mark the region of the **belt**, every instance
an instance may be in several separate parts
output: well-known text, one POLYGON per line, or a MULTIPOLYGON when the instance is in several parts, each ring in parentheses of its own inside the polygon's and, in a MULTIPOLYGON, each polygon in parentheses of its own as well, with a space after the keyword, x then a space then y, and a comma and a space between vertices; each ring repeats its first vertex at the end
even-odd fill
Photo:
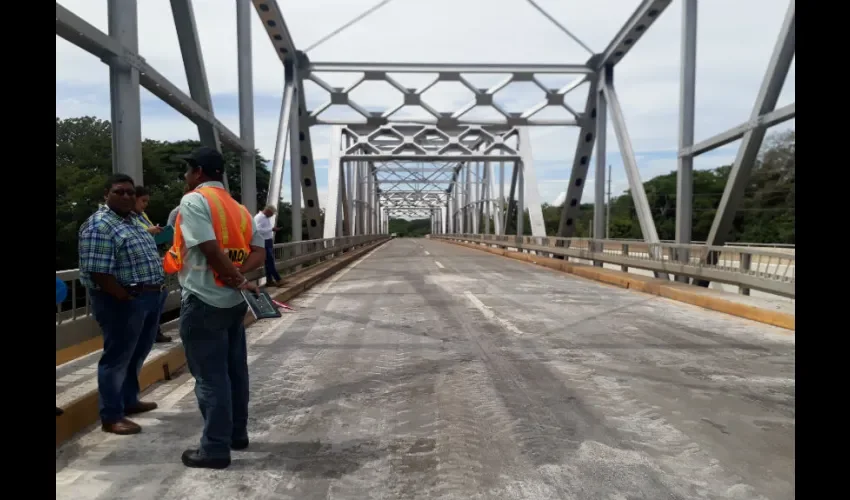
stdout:
POLYGON ((161 291, 165 289, 165 284, 133 284, 125 287, 128 291, 144 292, 142 291, 155 291, 153 292, 161 291))

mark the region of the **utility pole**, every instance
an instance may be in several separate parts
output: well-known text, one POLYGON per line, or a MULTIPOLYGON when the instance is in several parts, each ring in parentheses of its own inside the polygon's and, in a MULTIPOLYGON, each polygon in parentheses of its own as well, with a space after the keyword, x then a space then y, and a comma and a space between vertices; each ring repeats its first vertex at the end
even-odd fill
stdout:
POLYGON ((607 197, 606 210, 606 233, 605 238, 610 240, 610 231, 611 197, 611 163, 608 166, 608 179, 607 177, 608 185, 607 197))

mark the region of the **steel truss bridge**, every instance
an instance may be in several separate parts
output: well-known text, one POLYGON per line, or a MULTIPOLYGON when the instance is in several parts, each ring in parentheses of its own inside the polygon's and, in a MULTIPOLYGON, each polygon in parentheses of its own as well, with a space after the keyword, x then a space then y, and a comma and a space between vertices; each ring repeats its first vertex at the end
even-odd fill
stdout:
MULTIPOLYGON (((137 0, 109 0, 109 33, 104 33, 56 3, 56 34, 100 58, 109 65, 113 135, 113 168, 142 182, 140 85, 196 123, 202 144, 219 149, 224 144, 241 152, 242 199, 253 212, 256 189, 250 25, 251 6, 260 19, 286 73, 268 200, 273 205, 280 199, 286 153, 291 160, 293 228, 301 228, 304 219, 310 239, 386 232, 389 216, 432 217, 434 233, 482 233, 504 235, 508 227, 524 235, 523 213, 528 210, 532 236, 546 236, 528 131, 531 126, 572 126, 580 129, 557 233, 557 237, 573 238, 586 178, 593 162, 595 179, 594 235, 605 234, 606 129, 612 123, 645 242, 659 243, 615 84, 616 68, 664 12, 673 0, 643 0, 603 51, 591 54, 584 64, 526 65, 313 62, 294 43, 281 8, 275 0, 236 0, 240 120, 239 135, 227 128, 214 116, 191 0, 170 1, 191 95, 187 95, 138 55, 137 0), (311 128, 317 125, 332 125, 328 191, 323 217, 317 188, 311 128), (513 82, 534 82, 546 95, 540 103, 522 112, 508 112, 494 101, 494 95, 513 82), (422 95, 439 82, 458 82, 473 92, 474 98, 458 110, 440 113, 422 95), (385 82, 403 97, 397 106, 370 112, 351 98, 352 91, 365 82, 385 82), (304 82, 311 81, 328 92, 330 100, 314 109, 307 109, 304 82), (408 89, 390 75, 399 73, 437 74, 429 84, 408 89), (322 73, 358 72, 361 76, 346 88, 331 87, 322 77, 322 73), (476 88, 468 76, 476 73, 505 74, 507 78, 490 88, 476 88), (322 114, 335 105, 356 111, 357 119, 326 119, 322 114), (566 103, 565 96, 578 88, 588 88, 586 103, 576 110, 566 103), (571 75, 577 78, 563 88, 549 88, 540 75, 571 75), (496 119, 475 119, 472 111, 484 107, 496 112, 496 119), (540 119, 552 108, 566 110, 568 118, 540 119), (404 118, 412 107, 424 112, 426 119, 404 118), (503 189, 505 177, 509 179, 508 194, 503 189)), ((776 109, 777 100, 795 53, 795 0, 791 0, 750 116, 737 127, 696 143, 694 136, 696 71, 696 0, 682 0, 681 78, 676 209, 676 244, 691 244, 693 157, 740 139, 742 140, 705 246, 724 245, 768 127, 795 117, 795 103, 776 109)), ((324 42, 389 2, 382 2, 310 47, 324 42)), ((528 2, 583 47, 587 46, 533 1, 528 2)), ((301 231, 293 230, 293 241, 301 240, 301 231)))
MULTIPOLYGON (((144 431, 139 437, 120 437, 99 432, 96 352, 104 345, 77 270, 56 271, 71 292, 56 314, 57 428, 57 499, 206 498, 694 498, 784 498, 794 495, 795 361, 794 327, 795 261, 794 249, 759 249, 725 242, 768 128, 795 117, 795 105, 775 107, 795 53, 795 0, 790 2, 750 116, 726 132, 696 141, 695 116, 697 0, 682 0, 681 70, 675 241, 659 241, 617 91, 616 68, 674 0, 642 0, 608 45, 579 64, 419 64, 311 61, 305 54, 391 1, 384 0, 306 49, 295 45, 277 0, 236 0, 240 131, 229 130, 214 114, 191 0, 169 0, 189 86, 187 95, 138 54, 138 0, 108 0, 108 34, 56 3, 56 34, 101 59, 109 67, 113 169, 143 183, 140 88, 145 88, 196 124, 202 145, 240 151, 241 198, 250 211, 257 211, 251 17, 257 14, 286 74, 267 202, 278 205, 286 163, 290 164, 293 241, 274 246, 275 264, 289 282, 276 297, 287 301, 311 287, 280 320, 250 325, 246 334, 251 375, 250 447, 234 454, 232 468, 218 472, 182 470, 180 452, 197 444, 201 424, 179 335, 169 344, 156 344, 138 377, 146 398, 160 407, 137 418, 144 431), (594 235, 605 234, 606 129, 611 124, 622 157, 644 241, 576 238, 575 223, 591 166, 595 176, 594 235), (570 126, 579 129, 566 193, 556 234, 546 235, 529 134, 530 127, 570 126), (707 242, 692 242, 693 158, 741 139, 707 242), (315 126, 331 126, 327 199, 320 201, 311 133, 315 126), (507 111, 493 96, 515 82, 536 85, 544 95, 541 103, 519 112, 507 111), (438 111, 429 101, 428 90, 445 81, 465 86, 474 97, 453 111, 438 111), (387 234, 389 217, 431 217, 430 239, 391 239, 387 234), (399 95, 396 105, 374 111, 356 102, 354 90, 377 81, 399 95), (308 81, 328 92, 328 102, 310 109, 304 96, 308 81), (437 75, 414 89, 398 81, 396 73, 437 75), (343 88, 327 84, 329 72, 361 75, 343 88), (503 81, 483 89, 473 82, 475 74, 505 74, 503 81), (738 287, 737 294, 670 281, 675 280, 738 287), (552 74, 575 78, 557 89, 545 83, 552 74), (581 106, 570 105, 566 97, 585 88, 588 95, 581 106), (351 109, 356 119, 329 118, 329 109, 351 109)), ((173 314, 180 309, 180 289, 171 280, 164 313, 173 314)), ((568 36, 585 45, 533 0, 526 0, 568 36)))

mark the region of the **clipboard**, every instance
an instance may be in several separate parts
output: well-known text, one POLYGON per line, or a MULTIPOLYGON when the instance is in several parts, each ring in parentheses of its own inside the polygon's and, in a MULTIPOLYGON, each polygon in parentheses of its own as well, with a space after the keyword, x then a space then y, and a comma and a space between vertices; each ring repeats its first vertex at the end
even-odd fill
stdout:
POLYGON ((166 244, 172 242, 174 237, 174 228, 168 225, 163 227, 161 232, 153 236, 157 245, 166 244))
POLYGON ((261 291, 257 294, 247 290, 242 290, 241 293, 251 312, 255 319, 259 320, 262 319, 281 318, 282 314, 274 304, 269 294, 265 291, 261 291))

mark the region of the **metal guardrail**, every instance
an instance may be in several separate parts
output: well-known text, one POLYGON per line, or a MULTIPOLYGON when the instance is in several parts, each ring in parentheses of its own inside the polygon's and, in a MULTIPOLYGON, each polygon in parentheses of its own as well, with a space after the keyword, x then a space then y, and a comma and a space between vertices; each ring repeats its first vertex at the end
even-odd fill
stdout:
POLYGON ((719 247, 692 244, 656 243, 578 238, 541 237, 525 236, 521 237, 478 234, 443 234, 430 236, 433 238, 475 243, 534 253, 545 256, 584 259, 599 265, 605 263, 619 265, 624 272, 630 267, 735 285, 746 295, 752 289, 795 299, 795 255, 781 249, 774 251, 750 247, 725 246, 719 247))
MULTIPOLYGON (((735 242, 728 242, 723 245, 725 247, 745 247, 770 248, 784 249, 791 250, 795 250, 795 244, 769 243, 736 242, 735 242)), ((606 241, 629 242, 642 243, 645 241, 640 239, 618 238, 619 239, 604 240, 606 241)), ((693 240, 690 244, 703 245, 707 242, 693 240)), ((661 243, 675 243, 675 240, 660 240, 661 243)))
MULTIPOLYGON (((56 308, 56 351, 68 347, 98 336, 101 332, 91 315, 89 294, 79 281, 79 269, 57 271, 56 276, 65 282, 69 289, 68 298, 56 308)), ((363 245, 390 238, 388 235, 360 235, 334 238, 275 244, 276 269, 280 272, 300 266, 313 264, 363 245)), ((173 311, 180 307, 180 294, 176 275, 170 275, 165 279, 169 293, 163 313, 173 311)), ((266 276, 262 268, 245 275, 252 281, 257 281, 266 276)))

